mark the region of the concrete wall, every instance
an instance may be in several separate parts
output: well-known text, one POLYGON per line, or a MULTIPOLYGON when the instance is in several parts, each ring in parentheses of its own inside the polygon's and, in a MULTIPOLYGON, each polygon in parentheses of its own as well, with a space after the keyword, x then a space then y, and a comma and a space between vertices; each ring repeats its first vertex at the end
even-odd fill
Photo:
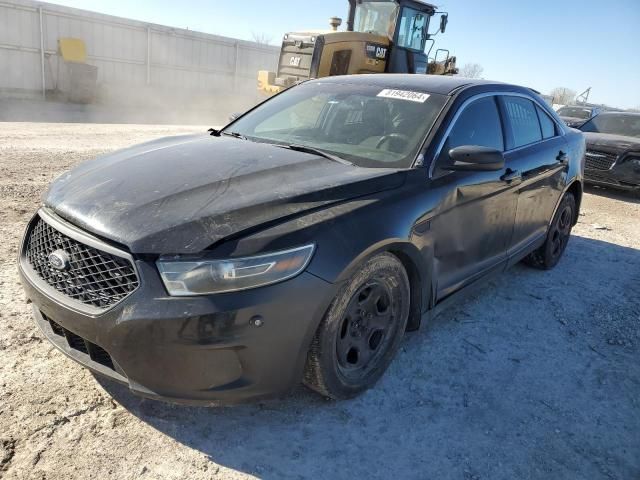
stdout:
POLYGON ((97 66, 100 98, 129 103, 153 98, 166 101, 168 93, 180 99, 216 94, 227 98, 230 93, 248 99, 256 99, 256 72, 261 69, 276 69, 279 48, 230 38, 152 24, 55 5, 27 0, 0 0, 0 94, 42 93, 44 63, 44 85, 47 91, 59 89, 66 82, 67 68, 57 55, 57 42, 59 37, 74 37, 83 39, 87 47, 89 64, 97 66))

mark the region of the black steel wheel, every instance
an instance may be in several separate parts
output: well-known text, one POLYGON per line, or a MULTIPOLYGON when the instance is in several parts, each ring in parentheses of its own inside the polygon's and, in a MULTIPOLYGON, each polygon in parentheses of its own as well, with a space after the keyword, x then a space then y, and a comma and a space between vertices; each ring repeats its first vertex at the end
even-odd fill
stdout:
POLYGON ((406 328, 409 312, 409 281, 405 270, 400 261, 390 253, 382 253, 371 258, 352 276, 346 287, 337 295, 317 331, 308 355, 304 381, 306 385, 324 395, 336 399, 350 398, 372 386, 386 370, 399 346, 406 328))
POLYGON ((525 258, 525 263, 538 268, 545 269, 551 269, 557 264, 565 250, 570 237, 576 213, 576 205, 574 195, 570 192, 565 194, 558 208, 552 221, 544 244, 538 249, 525 258))

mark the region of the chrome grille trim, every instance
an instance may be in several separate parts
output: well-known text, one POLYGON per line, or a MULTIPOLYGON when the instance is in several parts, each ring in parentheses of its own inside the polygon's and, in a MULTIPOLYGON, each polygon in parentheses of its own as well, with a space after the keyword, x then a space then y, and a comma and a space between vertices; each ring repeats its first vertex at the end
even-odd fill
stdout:
POLYGON ((615 164, 617 157, 615 154, 599 151, 588 149, 585 154, 585 168, 589 169, 607 171, 615 164))
POLYGON ((139 288, 140 280, 134 261, 131 255, 100 240, 67 223, 45 209, 41 209, 31 221, 24 238, 21 252, 20 265, 27 278, 44 294, 73 310, 92 315, 99 315, 109 310, 129 296, 139 288), (65 271, 55 271, 47 261, 48 255, 58 247, 70 255, 69 268, 65 271))

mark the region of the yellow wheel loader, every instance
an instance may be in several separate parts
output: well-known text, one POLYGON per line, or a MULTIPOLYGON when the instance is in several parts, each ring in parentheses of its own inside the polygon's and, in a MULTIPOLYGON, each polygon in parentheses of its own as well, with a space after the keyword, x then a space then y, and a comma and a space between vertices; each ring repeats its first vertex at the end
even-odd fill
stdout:
POLYGON ((328 76, 351 74, 380 73, 456 74, 456 57, 451 57, 446 49, 437 49, 433 58, 429 56, 434 44, 433 34, 429 33, 430 19, 439 13, 440 21, 437 32, 444 33, 448 20, 448 13, 436 11, 436 6, 417 0, 349 0, 349 13, 346 31, 337 31, 342 22, 337 16, 330 19, 332 30, 323 32, 297 32, 284 34, 277 72, 258 71, 258 90, 268 95, 277 93, 301 81, 328 76))

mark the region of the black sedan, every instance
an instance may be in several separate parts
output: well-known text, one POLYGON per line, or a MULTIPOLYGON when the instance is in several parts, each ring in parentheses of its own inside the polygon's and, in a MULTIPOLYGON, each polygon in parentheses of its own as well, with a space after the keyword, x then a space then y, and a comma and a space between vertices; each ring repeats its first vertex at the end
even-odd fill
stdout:
POLYGON ((640 113, 612 112, 605 112, 595 117, 580 127, 584 133, 587 144, 585 167, 585 181, 591 184, 635 191, 640 194, 640 113))
POLYGON ((275 96, 211 135, 171 137, 132 147, 83 164, 53 182, 24 236, 19 270, 37 322, 46 337, 62 351, 90 369, 128 385, 135 394, 183 403, 235 402, 283 393, 301 382, 322 394, 336 399, 349 398, 372 386, 387 369, 407 330, 413 330, 488 277, 522 260, 543 270, 554 267, 562 255, 581 206, 584 146, 583 134, 567 128, 539 96, 526 87, 429 75, 358 75, 309 81, 275 96))

